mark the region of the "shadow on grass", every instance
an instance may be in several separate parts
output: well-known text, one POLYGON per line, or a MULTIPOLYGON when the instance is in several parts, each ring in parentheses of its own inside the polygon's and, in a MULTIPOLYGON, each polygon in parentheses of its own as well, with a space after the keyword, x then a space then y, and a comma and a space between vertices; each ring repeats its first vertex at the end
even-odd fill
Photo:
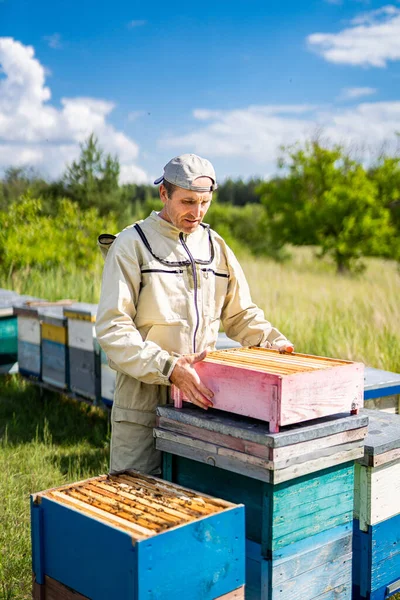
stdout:
POLYGON ((98 448, 106 448, 109 440, 109 417, 107 412, 58 394, 42 390, 37 386, 21 379, 18 375, 0 377, 0 440, 6 437, 8 445, 14 445, 30 442, 35 439, 44 440, 46 436, 51 440, 53 444, 66 446, 85 441, 91 446, 98 448))

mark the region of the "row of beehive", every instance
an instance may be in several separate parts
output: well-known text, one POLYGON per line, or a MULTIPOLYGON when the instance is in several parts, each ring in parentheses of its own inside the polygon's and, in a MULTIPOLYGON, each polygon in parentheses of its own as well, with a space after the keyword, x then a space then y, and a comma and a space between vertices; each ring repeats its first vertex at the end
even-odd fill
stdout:
POLYGON ((0 295, 0 360, 3 364, 17 361, 20 373, 25 376, 73 393, 85 399, 97 402, 101 400, 107 405, 112 404, 115 382, 115 372, 108 366, 106 356, 97 343, 94 324, 98 305, 83 303, 74 303, 67 306, 63 306, 1 290, 0 295))

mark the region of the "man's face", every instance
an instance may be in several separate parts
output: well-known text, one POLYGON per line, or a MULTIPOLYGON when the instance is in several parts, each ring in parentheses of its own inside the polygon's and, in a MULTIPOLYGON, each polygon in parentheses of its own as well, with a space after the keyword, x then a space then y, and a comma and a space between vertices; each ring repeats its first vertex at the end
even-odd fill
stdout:
MULTIPOLYGON (((181 231, 187 234, 193 233, 202 221, 210 205, 212 197, 212 192, 198 192, 177 187, 173 194, 169 197, 164 185, 160 185, 160 197, 164 205, 159 215, 172 224, 181 231)), ((212 180, 207 177, 201 177, 195 180, 195 184, 201 187, 211 186, 212 180)))

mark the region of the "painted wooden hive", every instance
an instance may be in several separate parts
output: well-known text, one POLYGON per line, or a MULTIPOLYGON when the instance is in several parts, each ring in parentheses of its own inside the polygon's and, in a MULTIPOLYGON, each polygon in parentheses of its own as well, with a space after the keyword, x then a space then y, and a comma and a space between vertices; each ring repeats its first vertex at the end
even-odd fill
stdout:
POLYGON ((99 357, 100 369, 100 395, 102 403, 107 407, 111 407, 113 403, 116 379, 116 371, 111 368, 108 363, 106 354, 105 353, 96 340, 96 351, 99 357))
POLYGON ((352 536, 354 482, 354 461, 363 455, 363 443, 367 431, 368 417, 364 415, 327 417, 308 424, 287 427, 283 432, 271 434, 265 422, 209 410, 205 412, 195 407, 181 410, 170 406, 157 408, 156 447, 164 452, 163 477, 169 480, 246 506, 246 600, 351 600, 352 536))
POLYGON ((33 599, 38 600, 62 599, 119 600, 234 600, 244 599, 244 582, 245 568, 244 507, 131 471, 114 475, 106 475, 42 492, 31 497, 31 520, 33 576, 33 599))
POLYGON ((11 364, 17 362, 17 349, 18 345, 17 328, 17 318, 13 314, 13 303, 19 296, 18 294, 9 290, 0 289, 0 365, 11 364))
MULTIPOLYGON (((281 354, 276 351, 255 347, 223 350, 210 353, 204 361, 197 363, 195 367, 203 383, 214 392, 214 406, 218 409, 270 422, 270 432, 278 432, 280 427, 343 412, 356 413, 363 404, 364 374, 364 364, 340 360, 299 354, 281 354)), ((172 397, 177 408, 184 399, 178 389, 172 386, 172 397)))
POLYGON ((33 299, 34 304, 30 304, 31 301, 14 303, 14 313, 17 317, 18 325, 18 367, 21 374, 27 377, 40 380, 41 376, 41 312, 46 310, 35 302, 43 302, 38 299, 33 299))
POLYGON ((42 375, 42 380, 58 388, 64 389, 68 389, 68 342, 67 319, 63 316, 63 307, 55 307, 42 315, 41 326, 42 375))
POLYGON ((369 420, 368 434, 365 443, 365 452, 363 457, 357 461, 355 475, 354 542, 354 566, 353 571, 354 599, 384 600, 400 589, 400 415, 364 409, 363 413, 368 414, 369 420))
POLYGON ((96 319, 97 305, 85 303, 75 303, 68 307, 64 307, 64 315, 68 321, 68 345, 69 367, 69 381, 71 390, 82 397, 95 401, 99 400, 100 390, 100 377, 99 356, 96 350, 96 341, 95 328, 94 324, 96 319))

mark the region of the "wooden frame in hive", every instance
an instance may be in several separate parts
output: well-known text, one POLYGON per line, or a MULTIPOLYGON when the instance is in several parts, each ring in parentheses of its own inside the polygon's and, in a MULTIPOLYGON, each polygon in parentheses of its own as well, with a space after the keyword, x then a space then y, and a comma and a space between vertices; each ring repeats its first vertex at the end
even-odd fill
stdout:
MULTIPOLYGON (((249 347, 210 352, 204 361, 195 364, 195 368, 203 384, 214 392, 213 404, 214 408, 270 422, 270 432, 279 432, 279 427, 344 412, 356 414, 363 404, 364 374, 364 365, 360 363, 302 354, 281 354, 277 351, 256 347, 249 347)), ((177 408, 185 398, 176 387, 172 385, 171 396, 177 408)))
POLYGON ((244 535, 244 507, 132 471, 101 476, 35 494, 31 498, 32 554, 33 561, 33 598, 43 600, 86 598, 93 600, 136 600, 186 598, 197 600, 244 600, 244 535))

